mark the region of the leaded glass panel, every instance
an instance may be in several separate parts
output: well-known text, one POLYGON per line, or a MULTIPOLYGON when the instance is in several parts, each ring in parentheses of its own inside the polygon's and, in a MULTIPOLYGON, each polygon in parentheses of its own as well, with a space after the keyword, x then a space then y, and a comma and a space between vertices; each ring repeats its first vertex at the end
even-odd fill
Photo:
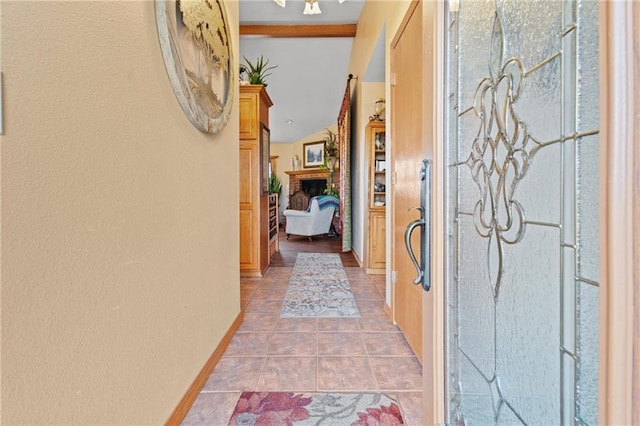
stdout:
POLYGON ((448 421, 452 424, 524 424, 597 423, 598 287, 598 7, 596 1, 461 0, 458 12, 448 12, 446 79, 447 85, 446 126, 447 201, 447 281, 448 421))

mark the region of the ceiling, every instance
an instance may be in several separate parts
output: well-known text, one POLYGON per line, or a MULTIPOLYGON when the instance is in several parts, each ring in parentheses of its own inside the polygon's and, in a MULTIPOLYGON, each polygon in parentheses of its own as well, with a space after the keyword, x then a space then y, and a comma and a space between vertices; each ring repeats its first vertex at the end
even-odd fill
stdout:
MULTIPOLYGON (((321 38, 272 38, 261 36, 240 36, 240 63, 244 62, 243 55, 253 63, 260 55, 269 60, 269 65, 278 65, 266 79, 268 93, 274 104, 270 109, 270 134, 272 143, 292 143, 336 124, 347 80, 353 38, 347 37, 321 38)), ((287 0, 285 8, 280 7, 272 0, 239 0, 240 25, 284 25, 357 24, 365 0, 346 0, 341 4, 336 0, 317 0, 323 13, 316 15, 303 15, 304 0, 287 0)), ((384 43, 381 39, 382 58, 379 51, 373 55, 376 65, 371 64, 366 74, 368 81, 384 80, 384 43)))

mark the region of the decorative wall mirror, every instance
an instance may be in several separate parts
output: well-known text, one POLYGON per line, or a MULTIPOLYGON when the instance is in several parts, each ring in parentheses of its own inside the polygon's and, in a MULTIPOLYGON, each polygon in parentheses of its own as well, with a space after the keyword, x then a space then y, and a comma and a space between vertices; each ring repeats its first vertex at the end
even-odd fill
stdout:
POLYGON ((225 127, 229 119, 233 102, 235 76, 228 23, 223 2, 219 0, 206 1, 202 0, 156 0, 156 18, 159 38, 166 70, 175 94, 185 114, 194 126, 203 132, 218 133, 225 127))

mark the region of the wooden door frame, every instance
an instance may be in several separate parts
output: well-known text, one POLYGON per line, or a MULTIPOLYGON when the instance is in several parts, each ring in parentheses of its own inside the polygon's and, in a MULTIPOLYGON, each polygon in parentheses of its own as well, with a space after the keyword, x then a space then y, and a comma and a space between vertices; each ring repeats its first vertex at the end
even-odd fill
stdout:
POLYGON ((637 228, 634 241, 633 204, 639 202, 637 182, 634 195, 633 163, 634 159, 633 147, 640 106, 638 95, 638 50, 640 46, 640 29, 633 25, 634 16, 638 22, 639 6, 631 2, 600 2, 600 61, 600 302, 599 424, 638 424, 640 420, 639 408, 633 409, 634 396, 637 404, 640 390, 639 354, 634 354, 634 318, 636 338, 640 330, 639 306, 634 307, 634 298, 640 304, 638 293, 634 293, 634 250, 640 249, 637 228))
POLYGON ((423 2, 423 24, 424 50, 423 55, 424 83, 423 111, 425 115, 424 122, 434 124, 425 132, 425 136, 433 141, 432 178, 432 198, 431 209, 432 227, 431 294, 423 299, 423 414, 424 424, 445 424, 446 417, 445 334, 446 315, 445 308, 445 228, 444 206, 445 201, 444 130, 444 94, 445 78, 444 74, 445 46, 445 4, 443 0, 423 2))
MULTIPOLYGON (((640 220, 632 221, 640 216, 640 148, 633 149, 635 136, 640 134, 640 6, 632 2, 601 2, 599 19, 600 81, 600 300, 599 424, 640 424, 640 266, 637 260, 640 247, 640 220)), ((432 128, 432 136, 437 142, 434 147, 433 188, 433 227, 432 298, 425 298, 423 309, 424 356, 423 365, 423 414, 425 424, 446 424, 445 359, 444 261, 445 253, 444 234, 444 98, 445 2, 440 0, 426 2, 423 10, 425 31, 432 32, 433 44, 424 48, 432 48, 433 61, 424 60, 434 77, 431 81, 434 96, 429 99, 425 96, 425 103, 432 103, 433 116, 428 118, 438 124, 432 128)))

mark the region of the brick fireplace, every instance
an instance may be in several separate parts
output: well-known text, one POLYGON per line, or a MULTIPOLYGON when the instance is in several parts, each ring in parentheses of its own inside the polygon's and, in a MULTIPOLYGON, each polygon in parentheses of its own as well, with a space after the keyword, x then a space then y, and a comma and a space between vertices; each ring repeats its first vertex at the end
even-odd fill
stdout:
MULTIPOLYGON (((291 195, 297 191, 302 189, 302 181, 307 180, 316 180, 323 179, 328 182, 329 176, 329 170, 327 169, 313 168, 315 169, 307 169, 284 172, 289 176, 289 195, 291 195)), ((333 181, 337 189, 339 190, 339 176, 338 169, 336 169, 333 177, 333 181)))

